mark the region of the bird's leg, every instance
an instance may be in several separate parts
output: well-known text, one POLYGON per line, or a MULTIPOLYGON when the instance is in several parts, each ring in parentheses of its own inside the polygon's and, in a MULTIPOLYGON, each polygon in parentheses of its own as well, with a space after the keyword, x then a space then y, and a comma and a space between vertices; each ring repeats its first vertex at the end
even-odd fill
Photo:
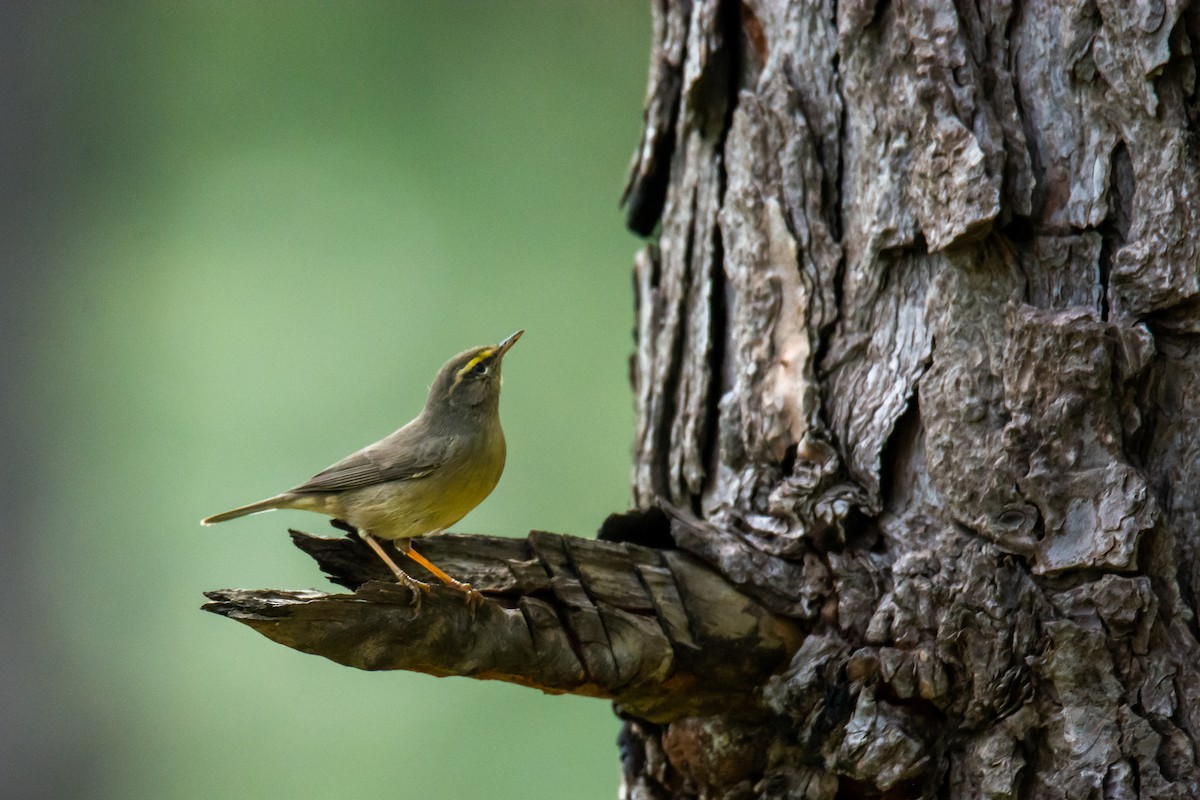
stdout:
POLYGON ((360 530, 359 533, 361 537, 375 552, 380 558, 391 570, 401 584, 411 589, 417 599, 418 605, 422 595, 428 593, 430 589, 429 585, 415 579, 400 569, 393 560, 374 537, 365 531, 360 530))
POLYGON ((483 596, 468 583, 461 582, 455 579, 418 553, 413 549, 410 541, 404 552, 408 557, 415 561, 440 580, 446 585, 463 592, 466 596, 468 605, 473 611, 483 602, 483 596))

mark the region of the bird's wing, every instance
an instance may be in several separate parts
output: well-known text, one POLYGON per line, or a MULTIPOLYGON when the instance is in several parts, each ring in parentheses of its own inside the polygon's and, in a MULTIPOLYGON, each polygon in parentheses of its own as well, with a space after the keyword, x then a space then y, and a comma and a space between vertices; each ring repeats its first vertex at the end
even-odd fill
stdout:
POLYGON ((392 435, 345 458, 322 471, 290 491, 302 493, 340 492, 387 482, 418 479, 429 475, 445 462, 448 448, 445 439, 436 438, 431 441, 423 441, 419 431, 407 426, 392 435))

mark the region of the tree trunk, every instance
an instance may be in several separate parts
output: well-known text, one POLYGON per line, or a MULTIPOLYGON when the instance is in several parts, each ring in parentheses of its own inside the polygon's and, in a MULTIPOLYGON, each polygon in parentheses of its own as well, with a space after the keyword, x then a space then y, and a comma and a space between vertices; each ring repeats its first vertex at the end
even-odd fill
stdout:
POLYGON ((1194 608, 1200 591, 1200 496, 1192 488, 1200 476, 1200 269, 1193 235, 1200 212, 1195 47, 1200 13, 1182 2, 855 0, 656 1, 645 131, 626 192, 629 227, 656 239, 637 255, 636 436, 632 482, 639 507, 666 506, 703 521, 672 526, 677 545, 700 557, 765 606, 798 621, 806 637, 787 670, 765 681, 758 696, 774 726, 733 713, 657 724, 630 719, 621 735, 625 798, 778 798, 909 797, 1184 798, 1200 796, 1200 649, 1194 608))

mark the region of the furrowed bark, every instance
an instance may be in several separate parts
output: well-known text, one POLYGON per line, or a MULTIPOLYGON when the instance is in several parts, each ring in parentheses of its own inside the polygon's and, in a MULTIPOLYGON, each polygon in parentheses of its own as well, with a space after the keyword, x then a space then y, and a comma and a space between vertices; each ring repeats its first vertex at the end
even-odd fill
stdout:
POLYGON ((686 42, 681 59, 661 59, 652 87, 683 85, 672 128, 646 132, 673 153, 658 237, 635 258, 639 350, 633 377, 639 415, 632 476, 638 505, 680 507, 697 519, 671 528, 674 540, 762 602, 797 621, 807 636, 785 673, 767 679, 762 697, 778 721, 769 732, 721 714, 661 726, 630 720, 623 736, 624 796, 641 798, 1060 797, 1184 798, 1200 796, 1200 628, 1196 474, 1200 467, 1200 354, 1196 47, 1200 10, 1181 0, 1147 4, 1096 2, 746 0, 740 3, 653 4, 657 54, 686 42))

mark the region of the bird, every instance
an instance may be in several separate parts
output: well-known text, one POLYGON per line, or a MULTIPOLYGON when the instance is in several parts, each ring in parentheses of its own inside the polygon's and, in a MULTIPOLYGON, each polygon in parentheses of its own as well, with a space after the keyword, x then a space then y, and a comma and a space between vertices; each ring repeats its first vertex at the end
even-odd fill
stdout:
POLYGON ((349 455, 291 489, 268 498, 205 518, 201 524, 207 526, 274 509, 297 509, 323 514, 353 526, 400 582, 414 591, 416 599, 431 588, 402 570, 377 540, 392 540, 399 550, 447 585, 464 592, 473 609, 482 598, 468 583, 456 580, 412 549, 412 538, 443 531, 463 518, 489 495, 499 481, 505 465, 506 444, 499 416, 502 359, 524 332, 523 328, 495 345, 476 347, 453 356, 438 372, 421 413, 394 433, 349 455))

